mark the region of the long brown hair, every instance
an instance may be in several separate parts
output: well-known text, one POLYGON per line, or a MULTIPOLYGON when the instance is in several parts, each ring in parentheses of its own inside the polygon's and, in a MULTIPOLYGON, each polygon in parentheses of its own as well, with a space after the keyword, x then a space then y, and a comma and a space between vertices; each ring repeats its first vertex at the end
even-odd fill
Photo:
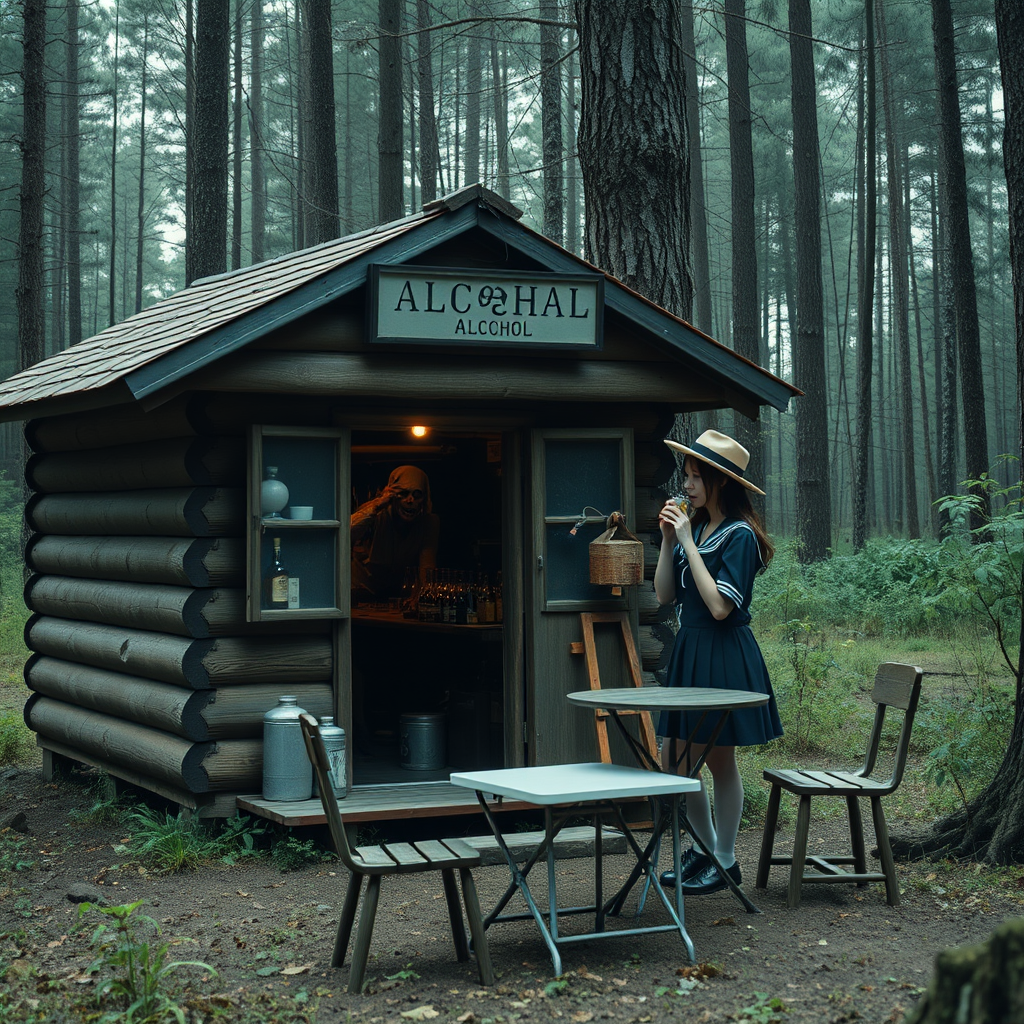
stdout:
MULTIPOLYGON (((774 555, 774 546, 760 517, 753 507, 749 496, 751 492, 737 481, 723 473, 715 466, 702 460, 693 460, 698 462, 700 475, 704 482, 705 492, 709 497, 714 494, 720 509, 727 518, 738 518, 747 522, 753 530, 757 539, 763 565, 762 571, 768 567, 774 555)), ((710 516, 705 505, 694 512, 692 523, 696 527, 710 521, 710 516)), ((692 460, 693 456, 687 456, 687 461, 692 460)))

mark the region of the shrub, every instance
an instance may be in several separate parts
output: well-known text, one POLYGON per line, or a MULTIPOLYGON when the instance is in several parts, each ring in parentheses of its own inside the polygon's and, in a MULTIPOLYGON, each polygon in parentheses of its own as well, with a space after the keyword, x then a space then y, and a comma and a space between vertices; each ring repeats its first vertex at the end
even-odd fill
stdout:
POLYGON ((180 813, 176 816, 147 807, 143 807, 126 816, 136 826, 132 842, 138 842, 137 852, 158 871, 169 872, 192 869, 216 859, 231 863, 242 857, 256 855, 255 837, 263 834, 264 829, 254 825, 248 817, 242 816, 228 819, 218 834, 211 830, 207 823, 195 817, 187 817, 180 813))

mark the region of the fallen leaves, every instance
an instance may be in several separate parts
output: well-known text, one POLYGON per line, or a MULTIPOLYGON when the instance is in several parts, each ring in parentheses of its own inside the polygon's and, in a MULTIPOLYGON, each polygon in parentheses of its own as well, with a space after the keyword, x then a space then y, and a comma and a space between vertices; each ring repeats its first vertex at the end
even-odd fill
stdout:
POLYGON ((400 1013, 400 1017, 414 1021, 420 1021, 432 1019, 441 1015, 432 1006, 426 1005, 422 1005, 400 1013))

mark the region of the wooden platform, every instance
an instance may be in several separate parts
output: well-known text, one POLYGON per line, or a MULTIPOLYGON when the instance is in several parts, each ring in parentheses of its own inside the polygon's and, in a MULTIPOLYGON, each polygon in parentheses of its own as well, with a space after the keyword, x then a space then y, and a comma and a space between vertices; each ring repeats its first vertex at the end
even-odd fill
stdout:
MULTIPOLYGON (((355 786, 339 805, 346 824, 387 820, 482 814, 474 792, 445 781, 401 784, 355 786)), ((288 826, 326 824, 326 818, 319 798, 303 801, 269 801, 258 794, 237 796, 237 805, 240 810, 288 826)), ((491 801, 490 806, 495 812, 520 811, 537 811, 535 806, 520 800, 491 801)))

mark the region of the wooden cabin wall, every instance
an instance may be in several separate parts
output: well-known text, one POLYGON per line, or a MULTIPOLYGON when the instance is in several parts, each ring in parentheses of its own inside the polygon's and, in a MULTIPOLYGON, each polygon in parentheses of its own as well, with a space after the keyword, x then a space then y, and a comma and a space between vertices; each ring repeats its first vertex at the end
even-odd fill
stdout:
MULTIPOLYGON (((31 575, 24 596, 32 614, 24 633, 32 655, 24 671, 31 694, 24 715, 52 764, 54 754, 92 764, 190 808, 227 813, 236 794, 262 789, 262 718, 284 692, 297 695, 300 705, 318 716, 333 713, 331 635, 327 624, 255 627, 245 621, 245 434, 252 400, 220 403, 206 397, 184 396, 151 412, 125 407, 29 422, 25 435, 34 451, 25 472, 33 493, 25 512, 32 534, 25 553, 31 575)), ((277 413, 323 420, 323 406, 307 400, 277 413)))

